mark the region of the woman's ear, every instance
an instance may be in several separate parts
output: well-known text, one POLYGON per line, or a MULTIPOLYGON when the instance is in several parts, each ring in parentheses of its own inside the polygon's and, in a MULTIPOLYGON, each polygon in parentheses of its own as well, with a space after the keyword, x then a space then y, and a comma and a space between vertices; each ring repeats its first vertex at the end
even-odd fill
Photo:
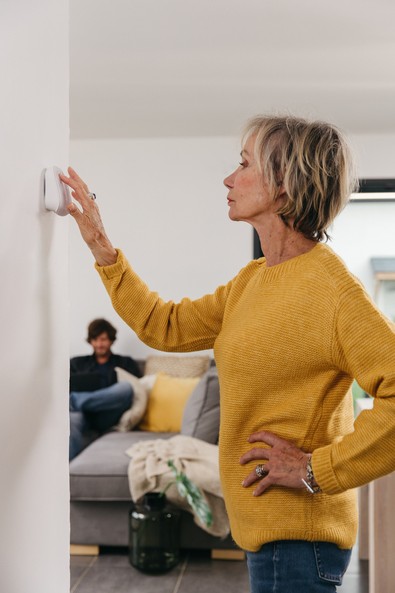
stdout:
POLYGON ((282 183, 281 185, 277 187, 275 198, 276 201, 279 202, 283 203, 286 199, 288 197, 286 192, 285 187, 282 183))

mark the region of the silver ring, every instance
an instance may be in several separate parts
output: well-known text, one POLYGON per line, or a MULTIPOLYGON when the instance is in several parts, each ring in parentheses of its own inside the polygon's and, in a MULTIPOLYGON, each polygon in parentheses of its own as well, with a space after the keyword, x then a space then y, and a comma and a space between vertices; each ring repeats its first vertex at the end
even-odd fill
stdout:
POLYGON ((261 478, 265 477, 269 473, 267 469, 265 469, 265 465, 264 464, 260 464, 256 466, 255 471, 257 477, 261 478))
POLYGON ((93 200, 96 200, 96 194, 91 192, 88 192, 87 195, 89 197, 93 200))

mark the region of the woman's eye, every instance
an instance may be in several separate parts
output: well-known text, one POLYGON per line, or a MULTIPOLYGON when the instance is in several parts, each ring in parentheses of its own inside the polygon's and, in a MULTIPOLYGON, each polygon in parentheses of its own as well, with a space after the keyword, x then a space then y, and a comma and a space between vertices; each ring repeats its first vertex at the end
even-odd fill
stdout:
POLYGON ((243 167, 246 167, 247 166, 247 162, 245 161, 241 161, 243 162, 239 162, 239 165, 243 167))

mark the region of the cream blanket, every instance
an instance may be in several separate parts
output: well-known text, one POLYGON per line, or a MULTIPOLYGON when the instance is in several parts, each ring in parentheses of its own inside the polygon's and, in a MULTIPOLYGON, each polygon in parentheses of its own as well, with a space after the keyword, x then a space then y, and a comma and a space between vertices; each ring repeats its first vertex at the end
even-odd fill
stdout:
POLYGON ((174 474, 168 466, 167 461, 172 459, 178 471, 182 472, 201 489, 212 512, 213 522, 210 527, 203 525, 187 503, 185 498, 180 496, 174 484, 166 491, 166 495, 170 502, 179 507, 192 513, 196 524, 209 533, 216 536, 225 537, 229 534, 229 524, 219 479, 218 447, 195 438, 181 435, 177 435, 168 439, 158 439, 138 442, 125 452, 132 458, 128 470, 129 483, 132 499, 137 502, 146 492, 163 490, 167 484, 175 479, 174 474))

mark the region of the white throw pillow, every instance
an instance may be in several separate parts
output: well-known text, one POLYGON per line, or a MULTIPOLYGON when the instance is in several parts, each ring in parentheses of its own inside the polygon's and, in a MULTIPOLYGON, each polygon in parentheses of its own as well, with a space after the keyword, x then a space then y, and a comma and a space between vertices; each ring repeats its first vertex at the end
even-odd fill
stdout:
POLYGON ((133 389, 134 395, 131 408, 129 410, 125 411, 116 427, 116 430, 123 432, 129 431, 139 424, 144 415, 147 406, 149 393, 153 387, 156 379, 156 375, 145 375, 140 379, 121 368, 117 367, 115 369, 118 382, 125 381, 129 382, 133 389))

